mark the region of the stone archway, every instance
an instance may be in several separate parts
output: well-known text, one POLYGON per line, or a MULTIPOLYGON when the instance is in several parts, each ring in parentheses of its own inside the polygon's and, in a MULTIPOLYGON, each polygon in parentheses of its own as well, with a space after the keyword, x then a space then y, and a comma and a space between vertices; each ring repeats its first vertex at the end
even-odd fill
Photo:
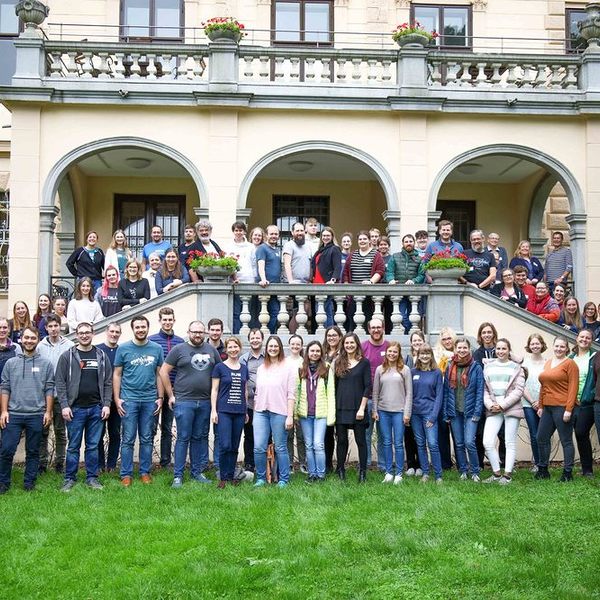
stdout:
POLYGON ((585 243, 587 218, 583 195, 579 184, 569 169, 550 155, 529 147, 511 144, 492 144, 467 151, 455 157, 444 166, 435 177, 430 192, 428 202, 428 223, 430 231, 434 230, 434 224, 439 215, 436 209, 440 189, 451 172, 461 165, 491 155, 503 155, 527 160, 543 168, 547 173, 537 187, 533 197, 529 213, 528 226, 529 237, 539 246, 541 234, 542 217, 546 200, 551 189, 558 181, 563 187, 568 198, 571 214, 566 218, 570 228, 570 237, 574 260, 574 277, 577 295, 586 298, 587 286, 585 274, 586 256, 586 248, 585 243))

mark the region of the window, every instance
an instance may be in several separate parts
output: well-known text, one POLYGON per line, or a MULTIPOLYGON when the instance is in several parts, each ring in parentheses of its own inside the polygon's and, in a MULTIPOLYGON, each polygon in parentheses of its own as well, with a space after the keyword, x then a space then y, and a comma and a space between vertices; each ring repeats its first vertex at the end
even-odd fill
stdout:
POLYGON ((332 44, 333 18, 333 0, 274 0, 272 7, 272 38, 274 42, 312 44, 310 45, 325 44, 332 44))
POLYGON ((151 239, 150 235, 153 225, 160 225, 163 230, 163 239, 168 241, 176 248, 182 239, 185 215, 185 196, 151 195, 131 195, 115 194, 115 206, 114 229, 123 229, 127 237, 129 248, 141 259, 143 247, 151 239))
POLYGON ((20 29, 19 19, 15 13, 15 7, 17 3, 17 0, 0 0, 0 36, 18 36, 20 29))
POLYGON ((586 11, 582 9, 566 9, 566 24, 565 28, 566 36, 566 51, 570 53, 575 52, 581 52, 587 48, 587 41, 581 37, 579 32, 578 23, 586 19, 587 17, 586 11))
POLYGON ((476 201, 464 201, 438 200, 436 209, 442 212, 440 220, 450 220, 453 224, 453 237, 456 241, 460 242, 465 249, 470 247, 470 233, 476 226, 476 201))
POLYGON ((137 39, 184 40, 184 0, 121 0, 121 37, 128 39, 137 39))
POLYGON ((8 292, 8 274, 9 258, 8 254, 9 242, 9 191, 0 191, 0 293, 4 293, 8 292))
POLYGON ((279 227, 280 231, 280 245, 292 238, 291 234, 291 230, 294 224, 298 221, 305 223, 308 218, 312 217, 316 218, 319 223, 319 231, 325 226, 329 225, 329 196, 307 196, 285 195, 273 195, 273 223, 279 227))
POLYGON ((413 4, 411 10, 411 21, 418 21, 427 31, 436 32, 440 35, 435 41, 438 46, 445 49, 460 49, 471 48, 472 44, 471 15, 471 6, 417 5, 413 4))

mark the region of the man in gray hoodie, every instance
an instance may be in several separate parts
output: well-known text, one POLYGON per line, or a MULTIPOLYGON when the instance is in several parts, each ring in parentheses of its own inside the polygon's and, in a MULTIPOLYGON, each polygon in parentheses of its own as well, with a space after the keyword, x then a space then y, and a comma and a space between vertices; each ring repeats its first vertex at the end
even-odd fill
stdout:
POLYGON ((37 350, 40 332, 34 327, 24 327, 21 340, 23 354, 9 359, 3 368, 0 386, 0 426, 3 430, 2 445, 0 452, 0 494, 6 493, 10 486, 13 459, 23 431, 25 431, 26 460, 24 479, 24 489, 31 492, 35 487, 39 465, 39 451, 43 427, 49 425, 52 419, 52 413, 54 389, 54 370, 49 360, 41 358, 37 350))

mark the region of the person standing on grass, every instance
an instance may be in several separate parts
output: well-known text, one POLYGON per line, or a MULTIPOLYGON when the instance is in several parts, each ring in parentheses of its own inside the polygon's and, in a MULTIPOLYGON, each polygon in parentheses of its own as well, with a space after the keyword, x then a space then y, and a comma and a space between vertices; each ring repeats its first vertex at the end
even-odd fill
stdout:
POLYGON ((592 332, 584 329, 579 332, 573 352, 569 357, 575 361, 579 370, 579 383, 577 397, 577 404, 574 410, 573 419, 574 429, 583 477, 593 477, 593 452, 590 437, 591 428, 594 424, 594 406, 593 406, 595 391, 594 359, 596 352, 591 349, 592 339, 592 332))
MULTIPOLYGON (((341 329, 336 324, 326 329, 322 347, 324 360, 330 368, 339 354, 341 346, 341 340, 343 336, 341 329)), ((335 449, 335 425, 327 425, 325 436, 325 450, 326 474, 333 473, 333 457, 335 449)))
POLYGON ((444 397, 442 413, 444 421, 449 422, 455 442, 455 453, 461 480, 466 480, 470 469, 472 480, 476 483, 480 482, 480 464, 476 444, 476 434, 483 410, 484 381, 482 368, 471 353, 471 346, 467 338, 462 337, 455 340, 455 352, 446 369, 444 380, 444 397))
MULTIPOLYGON (((159 332, 148 337, 148 339, 160 346, 163 352, 163 361, 175 346, 184 342, 183 338, 176 335, 174 331, 175 319, 175 315, 174 310, 170 307, 162 307, 158 313, 160 328, 159 332)), ((160 413, 160 467, 165 468, 169 467, 171 463, 172 441, 172 429, 174 416, 171 408, 168 403, 163 401, 160 413)), ((156 415, 153 425, 153 440, 155 439, 159 426, 159 415, 156 415)), ((176 372, 172 371, 170 374, 171 386, 175 380, 176 372)))
MULTIPOLYGON (((227 359, 228 356, 226 350, 222 337, 224 329, 224 324, 222 320, 218 318, 212 318, 207 322, 208 338, 208 342, 218 353, 222 361, 227 359)), ((219 476, 220 466, 220 460, 218 428, 214 422, 212 426, 213 440, 213 464, 218 477, 219 476)))
POLYGON ((484 401, 487 412, 483 440, 485 449, 492 468, 493 474, 483 482, 492 483, 496 482, 502 485, 510 484, 512 480, 512 473, 516 458, 517 438, 520 421, 524 416, 521 403, 525 382, 525 376, 521 365, 511 360, 511 344, 506 338, 500 338, 496 344, 496 358, 485 362, 484 369, 484 401), (504 424, 505 430, 505 439, 506 453, 504 471, 504 475, 501 474, 500 459, 496 445, 498 432, 504 424))
MULTIPOLYGON (((41 357, 50 361, 55 372, 61 355, 74 346, 73 342, 61 335, 61 319, 57 315, 51 314, 46 317, 46 330, 49 334, 38 345, 37 349, 41 357)), ((56 390, 54 394, 52 426, 54 430, 54 467, 57 473, 64 473, 67 442, 66 428, 56 390)), ((40 448, 40 472, 45 472, 48 466, 49 452, 48 444, 49 440, 50 426, 44 428, 40 448)))
POLYGON ((248 372, 247 367, 241 364, 239 359, 242 348, 242 344, 238 337, 230 337, 225 342, 225 346, 227 358, 222 362, 217 363, 212 372, 211 405, 211 420, 219 430, 219 478, 218 489, 224 489, 228 482, 237 486, 241 481, 234 478, 239 446, 244 425, 248 421, 247 408, 247 392, 248 372))
POLYGON ((0 494, 6 493, 10 487, 13 459, 23 431, 25 431, 25 445, 26 455, 24 479, 24 490, 29 491, 34 490, 39 468, 39 452, 43 428, 49 426, 52 419, 52 411, 54 395, 54 370, 49 360, 41 358, 37 350, 39 339, 39 332, 34 326, 27 326, 22 331, 21 342, 23 353, 8 360, 4 366, 0 386, 0 427, 3 431, 0 452, 0 494))
POLYGON ((279 469, 279 487, 286 487, 289 482, 290 464, 287 446, 287 432, 292 428, 295 397, 296 372, 285 359, 283 345, 279 336, 271 336, 267 339, 264 363, 258 368, 255 395, 254 422, 254 449, 257 479, 254 485, 260 487, 266 485, 267 455, 267 449, 270 435, 272 435, 279 469))
POLYGON ((551 448, 551 439, 553 434, 557 429, 563 452, 563 471, 560 482, 572 481, 572 472, 574 461, 573 428, 572 414, 576 404, 579 384, 579 370, 576 362, 567 357, 569 349, 567 339, 560 337, 554 339, 553 349, 554 357, 547 361, 539 378, 541 386, 538 413, 540 420, 537 436, 537 440, 540 457, 538 471, 535 475, 535 479, 550 479, 550 474, 548 470, 551 448))
POLYGON ((159 376, 159 370, 163 362, 163 353, 161 347, 148 339, 149 321, 145 316, 135 316, 130 323, 134 336, 133 340, 123 343, 117 350, 113 375, 113 386, 115 403, 122 420, 121 481, 123 487, 130 487, 132 483, 133 469, 133 452, 136 439, 139 433, 139 470, 142 483, 149 485, 152 481, 151 474, 153 442, 152 431, 155 416, 159 413, 163 400, 163 386, 159 376))
POLYGON ((109 359, 103 351, 93 346, 93 326, 89 323, 78 323, 76 334, 78 343, 60 356, 56 370, 56 390, 68 432, 68 443, 66 459, 65 480, 61 490, 68 493, 76 484, 81 445, 85 434, 85 452, 86 484, 93 489, 103 489, 97 477, 99 469, 98 458, 98 446, 102 437, 103 421, 108 419, 112 397, 112 369, 109 359))
POLYGON ((325 435, 327 426, 333 426, 335 422, 335 400, 334 377, 330 366, 325 362, 321 344, 317 341, 312 341, 307 345, 303 362, 298 374, 298 382, 296 396, 295 416, 300 420, 306 446, 306 455, 308 470, 307 483, 320 482, 324 481, 326 470, 325 447, 325 435))
POLYGON ((244 426, 244 469, 248 471, 254 472, 255 467, 254 456, 254 444, 253 425, 254 403, 256 385, 257 369, 263 364, 265 356, 263 348, 264 335, 260 329, 257 328, 249 330, 248 339, 250 350, 241 356, 240 362, 248 368, 248 377, 247 388, 248 392, 247 403, 247 409, 248 419, 244 426))
MULTIPOLYGON (((405 425, 404 434, 404 442, 406 466, 405 475, 409 477, 415 476, 420 478, 423 474, 420 466, 416 442, 410 422, 405 425)), ((416 360, 419 348, 425 343, 425 338, 423 333, 419 330, 412 332, 409 339, 410 345, 410 350, 404 360, 405 364, 409 369, 413 368, 416 360)), ((441 434, 439 427, 439 418, 438 420, 438 443, 440 447, 440 452, 442 456, 442 464, 444 468, 444 456, 441 449, 442 445, 440 442, 441 434)), ((437 367, 441 369, 439 362, 437 367)), ((450 460, 450 469, 452 464, 450 460)))
POLYGON ((379 422, 379 430, 383 438, 383 443, 385 466, 385 475, 383 483, 401 484, 404 464, 404 450, 403 446, 404 428, 410 421, 412 406, 412 382, 410 369, 405 365, 401 355, 401 348, 399 342, 393 342, 388 345, 383 363, 376 369, 373 385, 373 404, 372 415, 374 420, 379 422), (396 473, 392 471, 393 459, 392 444, 394 445, 395 453, 396 473))
MULTIPOLYGON (((303 434, 303 430, 296 418, 292 427, 288 432, 288 452, 290 459, 290 469, 293 474, 294 468, 294 449, 297 448, 297 456, 300 470, 303 474, 308 472, 305 442, 303 434)), ((288 343, 288 347, 289 353, 286 360, 293 369, 296 377, 303 364, 303 338, 299 335, 295 334, 290 336, 288 343)))
POLYGON ((347 333, 342 337, 340 353, 334 364, 336 407, 337 461, 337 472, 340 479, 346 480, 345 464, 348 453, 348 431, 352 428, 358 450, 359 460, 359 468, 358 483, 366 483, 367 464, 367 436, 366 432, 369 425, 368 406, 368 400, 371 394, 371 370, 369 361, 363 354, 358 336, 353 333, 347 333))
MULTIPOLYGON (((103 422, 103 429, 100 443, 98 448, 99 452, 99 469, 110 473, 115 470, 119 453, 121 441, 121 419, 113 397, 110 407, 110 413, 108 419, 103 422), (107 430, 108 432, 108 447, 105 454, 104 441, 104 437, 107 430)), ((98 344, 97 348, 103 351, 108 358, 112 369, 114 369, 114 362, 116 355, 119 340, 122 332, 120 324, 116 322, 111 322, 106 329, 106 342, 98 344)))
POLYGON ((423 344, 418 352, 415 367, 411 370, 413 393, 413 401, 411 421, 419 453, 419 460, 423 473, 421 482, 427 482, 429 478, 430 465, 426 447, 429 447, 436 483, 442 484, 442 466, 438 443, 437 419, 442 406, 443 392, 443 381, 441 372, 438 368, 434 358, 432 348, 427 344, 423 344))

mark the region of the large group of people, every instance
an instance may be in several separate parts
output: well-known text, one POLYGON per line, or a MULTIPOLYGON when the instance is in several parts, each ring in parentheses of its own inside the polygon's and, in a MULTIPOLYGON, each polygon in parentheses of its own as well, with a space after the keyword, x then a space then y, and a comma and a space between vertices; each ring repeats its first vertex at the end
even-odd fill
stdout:
POLYGON ((101 474, 117 473, 124 488, 134 482, 134 446, 139 443, 139 480, 151 485, 153 468, 173 469, 172 488, 184 486, 188 461, 190 481, 209 485, 209 435, 212 424, 214 435, 213 461, 219 489, 253 477, 255 486, 289 486, 296 456, 309 484, 321 483, 330 473, 346 480, 351 429, 358 456, 357 481, 366 482, 371 462, 371 437, 377 427, 377 462, 384 484, 398 485, 410 476, 442 484, 445 470, 456 466, 461 480, 509 485, 514 477, 520 421, 527 423, 535 479, 550 479, 551 439, 556 430, 563 450, 562 482, 573 480, 575 440, 579 452, 582 476, 593 477, 592 426, 600 432, 600 355, 592 350, 592 332, 582 328, 573 347, 560 335, 552 341, 550 353, 543 335, 531 334, 524 348, 513 348, 508 339, 500 337, 493 323, 483 322, 477 333, 477 348, 465 337, 443 328, 433 348, 420 331, 412 332, 408 349, 385 338, 383 321, 374 317, 368 324, 369 337, 361 342, 356 333, 329 326, 322 340, 305 341, 298 335, 291 335, 286 348, 281 338, 252 328, 245 353, 239 336, 225 337, 221 320, 191 321, 183 338, 175 334, 176 319, 172 307, 160 309, 158 332, 151 335, 148 318, 134 315, 130 323, 133 339, 119 345, 121 328, 115 321, 106 329, 106 342, 93 346, 94 324, 84 321, 77 323, 74 343, 62 335, 60 315, 47 313, 45 339, 35 325, 25 325, 18 345, 9 339, 7 319, 0 319, 1 374, 0 385, 0 494, 10 490, 13 459, 21 436, 25 432, 25 490, 34 489, 38 475, 49 469, 48 432, 52 426, 56 442, 54 469, 65 476, 61 489, 68 493, 77 483, 81 447, 84 440, 85 483, 92 489, 102 489, 101 474), (154 439, 161 429, 160 464, 152 465, 154 439), (492 474, 482 476, 486 455, 492 474), (177 433, 172 457, 173 421, 177 433), (295 443, 287 445, 295 429, 295 443))

